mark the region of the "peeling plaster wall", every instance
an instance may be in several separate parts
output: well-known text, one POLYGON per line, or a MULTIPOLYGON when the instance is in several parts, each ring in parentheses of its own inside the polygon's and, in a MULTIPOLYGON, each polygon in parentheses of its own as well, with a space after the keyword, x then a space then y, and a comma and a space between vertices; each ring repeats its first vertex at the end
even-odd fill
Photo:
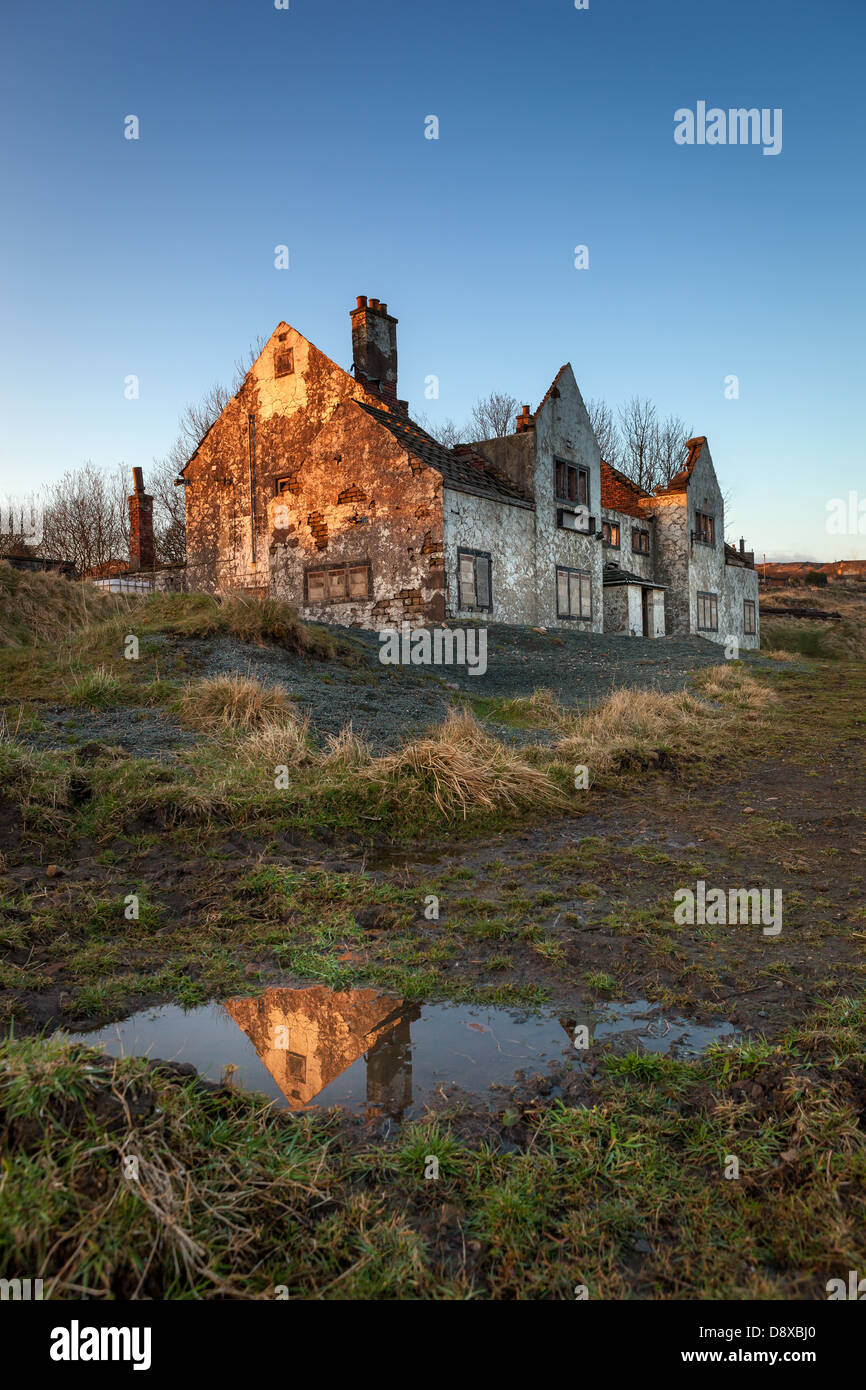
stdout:
POLYGON ((603 546, 603 562, 614 561, 620 564, 622 568, 649 580, 655 578, 652 552, 654 523, 646 518, 639 518, 605 507, 602 512, 602 519, 620 525, 620 547, 616 548, 603 546), (631 532, 632 526, 648 532, 650 536, 650 554, 643 554, 632 550, 631 532))
POLYGON ((652 593, 652 603, 651 612, 652 630, 651 635, 655 638, 660 638, 666 636, 665 615, 665 592, 660 589, 654 589, 652 593))
POLYGON ((697 592, 708 592, 716 595, 718 599, 719 632, 715 633, 702 632, 698 634, 717 641, 724 641, 722 617, 726 567, 724 557, 724 504, 708 448, 705 444, 692 471, 686 495, 687 500, 689 545, 689 597, 691 632, 698 633, 697 612, 697 592), (716 539, 711 547, 691 538, 696 529, 696 515, 699 511, 714 517, 716 539))
POLYGON ((535 462, 536 531, 537 541, 536 580, 538 599, 537 622, 546 626, 576 628, 599 632, 603 631, 602 547, 597 535, 586 535, 558 528, 556 524, 557 506, 554 483, 554 458, 559 457, 588 469, 590 477, 589 509, 599 530, 601 513, 600 454, 588 415, 570 367, 566 367, 560 374, 535 416, 536 457, 535 462), (555 569, 558 565, 590 572, 592 587, 592 620, 557 618, 555 569))
POLYGON ((733 565, 725 565, 724 595, 719 605, 719 640, 724 641, 728 635, 737 637, 743 649, 757 649, 760 645, 760 615, 758 597, 758 576, 755 570, 733 565), (747 598, 755 603, 756 624, 756 635, 746 636, 745 631, 744 602, 747 598))
POLYGON ((278 477, 298 475, 317 436, 340 402, 357 397, 381 406, 381 402, 286 323, 280 323, 251 369, 236 396, 231 399, 183 473, 190 486, 186 487, 188 587, 210 591, 246 587, 263 593, 269 590, 268 518, 267 507, 278 477), (293 355, 292 372, 275 376, 276 355, 288 351, 293 355), (255 494, 252 498, 249 416, 255 421, 255 494))
POLYGON ((442 476, 405 452, 389 433, 351 402, 343 402, 309 449, 292 491, 272 496, 266 505, 271 592, 294 603, 303 617, 351 626, 376 628, 443 621, 444 607, 442 476), (305 595, 305 572, 343 565, 370 565, 372 588, 370 597, 311 603, 305 595))
POLYGON ((628 630, 629 609, 627 589, 626 585, 617 585, 604 588, 603 595, 603 606, 604 632, 612 634, 627 634, 628 630))
POLYGON ((666 632, 671 635, 688 635, 692 630, 692 610, 689 600, 689 552, 686 499, 684 494, 656 497, 653 503, 653 511, 656 519, 652 527, 651 544, 654 578, 668 586, 664 594, 666 632))
POLYGON ((510 505, 445 487, 444 492, 444 543, 446 594, 446 612, 451 619, 470 618, 504 623, 536 624, 535 513, 530 507, 510 505), (491 584, 492 610, 460 609, 457 576, 458 548, 489 552, 491 559, 491 584))

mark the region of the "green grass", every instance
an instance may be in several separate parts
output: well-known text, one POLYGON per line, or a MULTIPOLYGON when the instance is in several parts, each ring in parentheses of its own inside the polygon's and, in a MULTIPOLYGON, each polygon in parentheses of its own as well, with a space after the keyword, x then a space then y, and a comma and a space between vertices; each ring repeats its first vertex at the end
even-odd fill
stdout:
POLYGON ((131 1058, 112 1062, 74 1044, 26 1038, 0 1044, 0 1158, 5 1176, 0 1216, 0 1275, 43 1277, 49 1297, 440 1299, 572 1299, 579 1284, 594 1298, 806 1298, 825 1297, 825 1281, 866 1260, 866 1137, 859 1122, 866 1023, 863 1007, 840 998, 782 1041, 715 1049, 695 1063, 638 1054, 608 1059, 581 1098, 508 1104, 483 1143, 466 1136, 459 1108, 404 1126, 395 1143, 375 1143, 343 1128, 336 1116, 289 1115, 231 1090, 212 1092, 131 1058), (497 1134, 518 1145, 514 1152, 499 1152, 497 1134), (740 1177, 724 1177, 733 1154, 740 1177))

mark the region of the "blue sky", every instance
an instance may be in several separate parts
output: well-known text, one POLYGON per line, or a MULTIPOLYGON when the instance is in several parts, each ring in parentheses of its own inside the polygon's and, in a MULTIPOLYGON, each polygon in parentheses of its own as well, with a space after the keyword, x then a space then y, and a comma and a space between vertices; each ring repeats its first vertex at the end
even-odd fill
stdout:
POLYGON ((535 407, 561 364, 570 359, 583 394, 616 404, 638 392, 708 436, 723 488, 731 494, 728 530, 768 556, 864 557, 866 535, 828 535, 827 501, 866 489, 860 407, 864 377, 864 113, 862 77, 866 8, 859 0, 718 0, 592 0, 583 12, 570 0, 447 0, 409 5, 392 0, 295 0, 278 12, 271 0, 153 0, 140 4, 47 2, 7 13, 2 40, 2 333, 0 493, 24 493, 85 462, 147 466, 172 443, 180 410, 216 380, 227 381, 250 343, 285 318, 344 367, 351 361, 348 311, 359 292, 381 298, 399 318, 400 389, 415 414, 464 419, 478 395, 500 388, 535 407), (673 139, 675 109, 715 106, 783 109, 782 153, 766 157, 759 146, 678 146, 673 139), (140 140, 124 140, 124 117, 139 116, 140 140), (290 269, 274 269, 274 246, 289 246, 290 269), (427 375, 440 377, 440 400, 424 400, 427 375), (589 247, 589 269, 574 269, 575 245, 589 247), (439 117, 439 140, 424 139, 426 115, 439 117), (124 399, 125 378, 139 377, 140 399, 124 399), (726 376, 739 377, 739 399, 725 399, 726 376))

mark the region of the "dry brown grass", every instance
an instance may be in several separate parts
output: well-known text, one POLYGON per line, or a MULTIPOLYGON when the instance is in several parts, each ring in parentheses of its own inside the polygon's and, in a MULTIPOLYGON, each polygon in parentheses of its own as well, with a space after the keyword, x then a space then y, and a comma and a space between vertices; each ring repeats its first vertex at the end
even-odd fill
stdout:
POLYGON ((312 745, 309 730, 309 717, 299 718, 290 712, 287 716, 267 721, 241 740, 235 751, 242 761, 248 765, 261 765, 271 769, 281 766, 294 767, 320 760, 312 745))
POLYGON ((366 740, 353 731, 351 724, 346 724, 337 735, 327 735, 326 751, 322 756, 323 764, 333 767, 357 768, 369 765, 372 760, 372 752, 366 740))
POLYGON ((201 679, 188 684, 178 704, 178 712, 185 721, 203 728, 227 727, 237 731, 260 730, 267 726, 295 722, 294 710, 290 699, 280 687, 264 685, 253 677, 246 677, 236 674, 201 679))
POLYGON ((459 814, 465 817, 470 809, 492 810, 531 807, 538 809, 564 805, 562 794, 546 773, 532 766, 517 752, 488 735, 467 710, 451 712, 443 723, 397 751, 374 760, 364 775, 383 785, 390 784, 398 794, 427 793, 444 816, 459 814))
POLYGON ((554 747, 560 757, 587 767, 591 779, 634 763, 658 762, 662 756, 690 755, 706 749, 708 741, 742 720, 762 719, 776 696, 735 664, 706 669, 696 680, 700 694, 683 691, 668 693, 628 688, 618 689, 599 706, 573 721, 573 728, 554 747))
POLYGON ((4 560, 0 560, 0 645, 20 647, 56 642, 69 635, 70 631, 113 617, 128 606, 124 596, 107 593, 88 583, 71 581, 49 572, 30 572, 15 569, 4 560))

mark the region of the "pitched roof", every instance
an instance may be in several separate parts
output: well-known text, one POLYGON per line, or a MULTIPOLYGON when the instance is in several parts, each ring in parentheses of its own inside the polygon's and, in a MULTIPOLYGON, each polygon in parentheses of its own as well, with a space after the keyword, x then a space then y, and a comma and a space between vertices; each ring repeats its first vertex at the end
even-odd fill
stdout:
POLYGON ((666 485, 661 485, 655 489, 657 495, 669 494, 684 491, 688 484, 691 474, 703 448, 707 442, 706 437, 698 436, 686 441, 687 455, 685 464, 669 481, 666 485))
POLYGON ((625 570, 616 561, 610 561, 605 563, 603 570, 603 586, 610 586, 630 584, 637 584, 643 587, 658 589, 663 589, 667 586, 630 571, 625 570))
POLYGON ((510 479, 474 449, 458 453, 444 446, 410 419, 356 400, 357 405, 391 433, 400 445, 424 463, 440 472, 447 486, 451 488, 515 505, 534 507, 533 501, 510 479))
POLYGON ((569 365, 567 362, 561 366, 554 379, 541 401, 537 409, 533 414, 537 415, 549 398, 555 398, 559 396, 558 382, 563 373, 568 369, 569 365))
POLYGON ((636 517, 645 518, 646 512, 640 505, 640 498, 651 498, 652 495, 602 459, 600 463, 601 475, 601 506, 636 517))

